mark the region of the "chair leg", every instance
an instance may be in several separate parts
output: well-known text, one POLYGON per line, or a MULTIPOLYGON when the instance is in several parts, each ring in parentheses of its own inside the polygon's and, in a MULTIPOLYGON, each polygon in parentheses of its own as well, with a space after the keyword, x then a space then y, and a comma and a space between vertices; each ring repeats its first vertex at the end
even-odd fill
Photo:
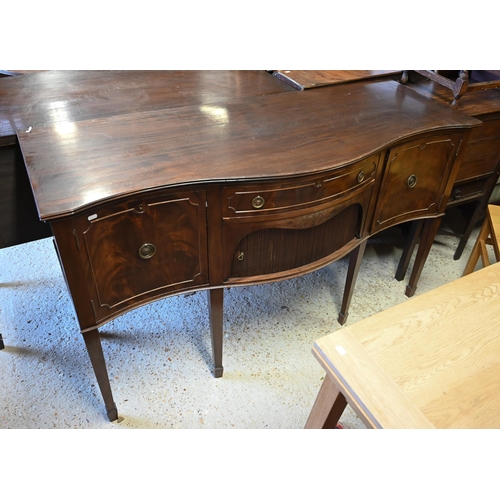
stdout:
POLYGON ((481 242, 484 244, 490 233, 490 223, 489 216, 487 216, 480 231, 472 250, 464 270, 462 276, 465 276, 473 272, 478 261, 481 255, 481 242))
POLYGON ((490 265, 490 262, 486 246, 486 242, 482 239, 480 242, 480 255, 483 267, 486 267, 490 265))
POLYGON ((4 349, 5 347, 3 340, 2 334, 0 334, 0 350, 4 349))
POLYGON ((500 235, 498 234, 500 231, 499 224, 498 220, 499 220, 499 213, 492 214, 490 213, 494 206, 488 206, 488 217, 490 217, 491 224, 490 227, 491 244, 494 252, 496 261, 500 263, 500 235))

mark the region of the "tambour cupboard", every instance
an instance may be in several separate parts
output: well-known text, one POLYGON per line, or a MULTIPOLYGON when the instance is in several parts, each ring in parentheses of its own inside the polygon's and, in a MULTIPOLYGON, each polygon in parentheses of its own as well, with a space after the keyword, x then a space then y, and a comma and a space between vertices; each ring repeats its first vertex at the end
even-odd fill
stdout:
MULTIPOLYGON (((76 111, 68 103, 68 120, 38 125, 27 120, 17 134, 40 218, 50 225, 67 284, 110 419, 117 418, 97 328, 124 312, 170 294, 206 289, 208 294, 215 376, 222 376, 223 289, 229 286, 257 284, 299 276, 351 254, 340 320, 345 321, 363 249, 370 235, 404 221, 425 219, 423 234, 410 282, 417 283, 454 181, 470 130, 481 122, 436 103, 393 81, 375 79, 303 92, 283 90, 251 94, 238 92, 240 83, 233 78, 231 91, 210 86, 212 99, 199 97, 210 93, 202 86, 190 93, 189 79, 202 78, 194 71, 178 86, 179 105, 75 119, 76 111)), ((284 84, 263 71, 257 78, 270 78, 278 85, 284 84)))

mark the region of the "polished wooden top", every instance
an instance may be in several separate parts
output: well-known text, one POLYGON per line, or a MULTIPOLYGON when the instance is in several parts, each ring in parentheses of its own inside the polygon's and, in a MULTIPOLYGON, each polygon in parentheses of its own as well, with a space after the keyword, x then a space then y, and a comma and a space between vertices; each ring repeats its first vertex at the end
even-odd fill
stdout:
POLYGON ((349 403, 358 409, 368 426, 378 427, 495 428, 500 428, 500 337, 498 333, 498 319, 500 315, 500 262, 478 271, 336 332, 315 342, 314 351, 321 363, 346 390, 349 403))
POLYGON ((401 75, 402 70, 278 70, 273 73, 275 77, 287 83, 298 90, 305 90, 330 85, 350 82, 375 78, 384 76, 388 77, 401 75))
POLYGON ((18 135, 41 218, 48 220, 71 214, 103 201, 116 199, 130 194, 162 187, 216 181, 238 181, 252 179, 284 179, 338 167, 366 157, 392 143, 422 132, 453 128, 466 128, 481 125, 478 121, 450 108, 438 104, 393 81, 371 82, 354 82, 347 87, 339 86, 324 87, 313 92, 281 93, 252 98, 201 102, 197 97, 193 105, 79 121, 62 121, 46 126, 34 126, 18 135))
POLYGON ((44 71, 0 79, 0 137, 12 137, 18 131, 45 124, 76 121, 114 115, 184 106, 196 104, 200 105, 269 94, 294 92, 292 88, 264 71, 44 71))

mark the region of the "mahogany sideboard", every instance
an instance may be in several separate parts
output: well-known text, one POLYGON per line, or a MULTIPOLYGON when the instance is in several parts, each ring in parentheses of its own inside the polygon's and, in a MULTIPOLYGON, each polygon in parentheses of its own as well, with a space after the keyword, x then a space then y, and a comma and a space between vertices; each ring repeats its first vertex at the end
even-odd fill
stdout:
MULTIPOLYGON (((68 119, 38 124, 26 118, 16 132, 40 217, 50 227, 78 320, 102 394, 110 421, 118 418, 97 329, 128 310, 169 295, 195 290, 208 290, 215 377, 222 376, 223 288, 269 282, 302 275, 351 254, 340 320, 345 320, 365 243, 371 235, 401 222, 425 219, 422 237, 410 282, 417 282, 451 191, 470 131, 481 122, 460 112, 440 105, 391 80, 372 80, 316 89, 312 92, 289 91, 287 86, 251 95, 251 71, 244 84, 220 71, 217 78, 231 79, 231 90, 206 84, 194 89, 190 79, 202 82, 201 72, 191 72, 175 83, 180 102, 168 106, 93 115, 66 101, 68 119)), ((273 79, 276 85, 284 84, 265 72, 255 78, 273 79)), ((166 75, 165 84, 170 87, 175 74, 166 75)))

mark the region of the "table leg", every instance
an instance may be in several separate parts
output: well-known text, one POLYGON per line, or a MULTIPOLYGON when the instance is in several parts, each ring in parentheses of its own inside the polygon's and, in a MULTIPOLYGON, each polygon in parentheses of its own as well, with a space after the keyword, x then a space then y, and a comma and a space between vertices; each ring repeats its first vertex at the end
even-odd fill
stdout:
POLYGON ((407 297, 412 297, 415 293, 417 284, 428 255, 433 243, 439 227, 441 223, 441 218, 428 219, 425 221, 422 229, 419 246, 408 285, 407 285, 405 293, 407 297))
POLYGON ((214 361, 214 377, 217 378, 222 377, 223 373, 222 359, 223 341, 223 297, 224 289, 222 288, 208 290, 209 316, 211 333, 213 357, 214 361))
POLYGON ((341 310, 338 317, 338 321, 342 326, 347 320, 348 312, 357 277, 367 243, 365 239, 361 244, 352 251, 349 258, 349 263, 341 310))
POLYGON ((111 389, 100 338, 97 328, 86 332, 82 333, 87 349, 105 405, 108 417, 110 421, 118 420, 118 414, 116 405, 113 399, 111 389))
POLYGON ((325 374, 325 377, 305 426, 305 429, 328 429, 335 428, 341 416, 347 405, 346 399, 329 376, 325 374))

